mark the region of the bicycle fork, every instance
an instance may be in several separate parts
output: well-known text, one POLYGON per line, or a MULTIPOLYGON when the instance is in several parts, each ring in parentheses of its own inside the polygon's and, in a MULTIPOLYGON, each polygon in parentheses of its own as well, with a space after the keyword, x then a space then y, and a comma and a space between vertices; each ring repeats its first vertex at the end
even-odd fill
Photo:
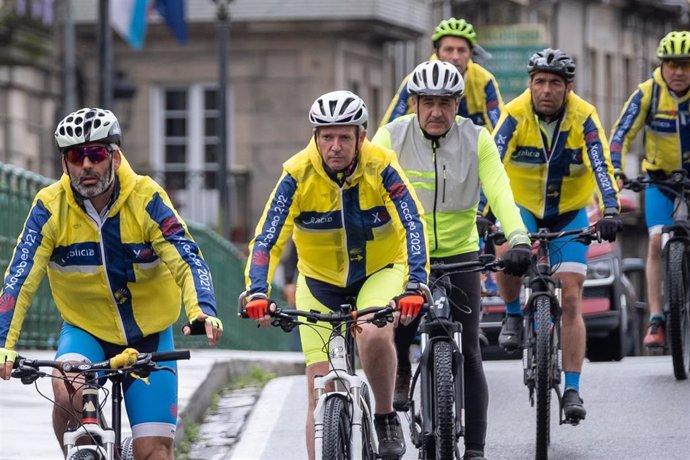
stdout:
POLYGON ((350 459, 357 460, 362 458, 363 445, 362 432, 362 424, 367 424, 371 437, 370 441, 375 452, 378 452, 378 441, 373 423, 373 414, 369 413, 369 409, 364 402, 362 396, 362 380, 358 375, 348 373, 346 356, 345 339, 341 336, 332 337, 329 348, 331 368, 325 376, 317 376, 314 380, 314 396, 316 400, 316 406, 314 410, 314 425, 315 429, 314 436, 316 458, 321 460, 323 451, 323 429, 325 408, 327 399, 331 397, 343 397, 347 403, 349 410, 351 431, 350 432, 350 459), (326 387, 330 382, 334 382, 336 392, 327 392, 326 387))

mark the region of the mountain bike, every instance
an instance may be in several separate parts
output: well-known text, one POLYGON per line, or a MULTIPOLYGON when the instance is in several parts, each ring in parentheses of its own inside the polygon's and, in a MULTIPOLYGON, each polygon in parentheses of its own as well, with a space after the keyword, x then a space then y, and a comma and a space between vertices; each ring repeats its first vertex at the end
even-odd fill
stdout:
MULTIPOLYGON (((171 368, 159 365, 159 363, 190 358, 190 352, 186 350, 176 350, 164 352, 140 353, 130 348, 107 360, 98 363, 67 361, 35 360, 19 356, 13 366, 12 377, 20 379, 22 383, 28 385, 43 377, 57 378, 63 380, 76 390, 82 389, 82 411, 77 428, 69 428, 63 435, 64 459, 69 460, 122 460, 134 458, 131 437, 121 440, 121 404, 123 395, 122 386, 125 376, 132 374, 138 378, 147 378, 151 372, 162 371, 175 372, 171 368), (105 377, 112 382, 111 394, 112 410, 111 418, 112 426, 108 427, 103 411, 104 404, 99 398, 101 392, 109 393, 105 386, 105 377), (40 369, 44 368, 58 369, 63 376, 57 377, 40 369), (77 444, 85 438, 90 444, 77 444)), ((67 413, 72 413, 71 408, 63 408, 67 413)), ((76 407, 73 401, 70 406, 76 407)))
MULTIPOLYGON (((378 459, 378 440, 374 426, 374 417, 367 384, 355 372, 355 335, 359 324, 366 322, 382 327, 393 320, 393 309, 389 307, 373 307, 357 310, 353 298, 351 303, 345 304, 327 313, 278 308, 271 313, 273 326, 279 327, 286 332, 290 332, 297 326, 317 327, 316 322, 325 322, 331 325, 331 334, 328 342, 324 348, 327 352, 329 361, 329 373, 314 379, 314 396, 317 402, 314 412, 315 428, 315 450, 317 460, 356 459, 378 459), (335 391, 327 391, 327 384, 334 382, 335 391), (301 322, 299 318, 304 318, 307 322, 301 322)), ((238 315, 243 318, 247 317, 244 308, 245 293, 240 296, 238 307, 238 315)), ((383 459, 397 460, 397 456, 383 459)))
POLYGON ((661 190, 676 198, 672 225, 663 227, 661 236, 662 252, 661 258, 662 274, 662 293, 665 322, 667 329, 665 349, 670 349, 675 377, 679 380, 687 380, 690 369, 690 262, 688 252, 690 248, 690 225, 687 220, 690 197, 690 181, 685 170, 677 170, 668 175, 657 172, 650 172, 650 177, 639 177, 632 180, 624 179, 624 187, 639 193, 650 184, 654 184, 661 190))
POLYGON ((565 419, 560 388, 562 369, 561 335, 562 303, 560 280, 553 276, 553 271, 550 261, 550 244, 553 240, 567 236, 574 236, 573 240, 587 245, 594 241, 600 241, 600 235, 591 227, 580 229, 552 232, 545 228, 541 228, 536 232, 531 232, 527 235, 534 242, 538 242, 537 255, 524 280, 526 304, 523 313, 523 343, 522 348, 523 380, 529 391, 529 397, 532 407, 536 406, 536 459, 547 460, 550 441, 551 390, 555 391, 559 402, 559 424, 569 423, 576 426, 580 420, 565 419))
POLYGON ((457 445, 459 438, 464 435, 464 378, 463 374, 464 360, 462 352, 462 323, 453 321, 451 313, 450 293, 453 288, 449 279, 450 275, 457 272, 471 271, 494 270, 501 266, 501 261, 495 261, 493 255, 482 255, 478 260, 454 263, 440 263, 431 265, 430 288, 426 289, 426 297, 429 302, 422 310, 423 316, 419 326, 421 357, 410 386, 410 409, 408 417, 412 442, 420 450, 419 459, 450 460, 461 457, 457 445), (420 386, 419 408, 414 399, 415 389, 419 380, 420 386))

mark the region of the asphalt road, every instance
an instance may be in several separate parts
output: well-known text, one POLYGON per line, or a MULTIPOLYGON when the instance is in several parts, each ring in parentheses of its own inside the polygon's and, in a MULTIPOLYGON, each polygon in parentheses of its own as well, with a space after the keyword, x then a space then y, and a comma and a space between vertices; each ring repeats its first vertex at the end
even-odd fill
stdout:
MULTIPOLYGON (((587 411, 587 419, 577 426, 559 425, 555 401, 553 402, 550 458, 574 460, 605 459, 690 459, 690 381, 675 381, 669 356, 627 358, 617 363, 585 363, 581 389, 587 411)), ((306 400, 305 379, 301 376, 277 378, 266 386, 246 425, 231 458, 238 460, 261 459, 305 459, 304 428, 306 400)), ((484 362, 490 389, 489 430, 487 436, 486 456, 492 460, 534 459, 535 429, 535 411, 530 405, 526 388, 522 385, 522 372, 520 360, 484 362)), ((405 459, 417 459, 416 449, 409 443, 405 459)))

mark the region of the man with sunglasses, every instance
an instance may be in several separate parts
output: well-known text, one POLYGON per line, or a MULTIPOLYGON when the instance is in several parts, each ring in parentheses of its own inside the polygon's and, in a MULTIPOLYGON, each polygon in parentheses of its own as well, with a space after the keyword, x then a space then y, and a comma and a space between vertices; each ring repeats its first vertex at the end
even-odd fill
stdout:
MULTIPOLYGON (((99 362, 130 346, 141 352, 174 350, 172 326, 178 319, 182 302, 190 322, 184 329, 185 335, 203 330, 212 346, 223 336, 222 324, 217 317, 214 292, 209 269, 193 239, 162 188, 150 178, 135 174, 120 150, 121 132, 117 118, 110 111, 97 108, 84 108, 69 115, 60 122, 55 132, 55 139, 62 158, 63 175, 59 181, 39 191, 18 240, 5 276, 0 301, 0 378, 9 380, 22 323, 35 292, 47 270, 54 301, 64 320, 55 359, 99 362)), ((173 458, 173 441, 176 427, 177 379, 171 372, 151 373, 149 384, 129 378, 125 382, 125 400, 132 431, 135 458, 173 458)), ((66 428, 78 426, 78 417, 68 411, 76 388, 56 378, 53 382, 54 401, 53 428, 60 444, 66 428)), ((175 362, 165 362, 166 366, 176 369, 175 362)), ((81 401, 78 390, 74 400, 81 401)))

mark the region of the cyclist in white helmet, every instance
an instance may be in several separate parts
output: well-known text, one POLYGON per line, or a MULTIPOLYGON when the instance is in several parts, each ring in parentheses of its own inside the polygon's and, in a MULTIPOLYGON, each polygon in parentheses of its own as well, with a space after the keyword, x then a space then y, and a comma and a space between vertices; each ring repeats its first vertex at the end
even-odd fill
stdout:
MULTIPOLYGON (((174 350, 172 326, 177 320, 183 302, 190 323, 184 334, 203 329, 212 346, 222 337, 222 323, 217 317, 214 292, 207 264, 164 190, 150 178, 136 175, 120 150, 121 132, 117 117, 107 109, 83 108, 65 117, 58 125, 54 135, 61 158, 64 173, 59 181, 38 192, 7 268, 1 296, 4 308, 0 308, 0 378, 8 379, 17 356, 15 349, 23 321, 33 296, 47 272, 54 301, 64 320, 55 359, 100 362, 131 346, 141 352, 174 350)), ((132 430, 135 458, 174 458, 174 439, 177 419, 171 408, 177 405, 177 378, 173 373, 159 372, 150 374, 149 383, 126 377, 124 397, 132 430)), ((53 427, 61 447, 64 430, 78 426, 81 414, 71 409, 73 400, 81 401, 79 385, 75 385, 78 394, 72 399, 63 379, 53 379, 54 402, 53 427)), ((166 366, 176 368, 174 361, 166 366)))
MULTIPOLYGON (((392 151, 373 145, 366 139, 367 109, 362 99, 348 91, 334 91, 318 97, 309 111, 309 121, 313 128, 313 136, 307 146, 283 164, 283 171, 258 223, 254 239, 250 242, 246 278, 247 296, 246 313, 265 327, 269 325, 268 309, 275 303, 270 298, 271 281, 287 240, 291 235, 299 255, 296 305, 298 309, 318 309, 325 311, 346 303, 355 296, 357 308, 386 305, 394 298, 403 324, 417 317, 423 303, 419 285, 428 282, 428 255, 421 207, 392 151)), ((381 328, 367 323, 357 335, 357 346, 362 365, 375 398, 375 425, 379 441, 379 456, 386 458, 403 456, 405 444, 399 419, 392 406, 396 362, 392 324, 381 328)), ((306 429, 309 458, 314 459, 314 377, 328 372, 328 358, 322 347, 328 340, 329 328, 302 328, 300 335, 306 362, 308 404, 306 429)))
MULTIPOLYGON (((479 237, 476 224, 480 184, 494 212, 501 222, 512 248, 505 257, 506 271, 520 276, 528 268, 530 252, 528 239, 495 144, 486 128, 477 126, 470 120, 456 115, 458 103, 465 87, 460 72, 450 62, 428 61, 418 65, 408 79, 407 88, 416 100, 416 112, 399 118, 379 129, 371 142, 396 151, 401 166, 408 176, 424 207, 427 226, 430 256, 434 262, 460 262, 478 259, 479 237)), ((483 459, 487 422, 488 390, 481 359, 479 340, 480 298, 480 281, 478 272, 451 275, 450 279, 455 287, 450 296, 453 320, 463 323, 464 376, 466 383, 465 459, 483 459)), ((410 381, 409 348, 415 336, 418 320, 409 326, 397 328, 395 340, 398 351, 398 368, 395 396, 396 409, 407 410, 410 381)))

